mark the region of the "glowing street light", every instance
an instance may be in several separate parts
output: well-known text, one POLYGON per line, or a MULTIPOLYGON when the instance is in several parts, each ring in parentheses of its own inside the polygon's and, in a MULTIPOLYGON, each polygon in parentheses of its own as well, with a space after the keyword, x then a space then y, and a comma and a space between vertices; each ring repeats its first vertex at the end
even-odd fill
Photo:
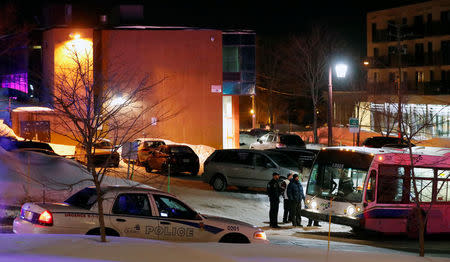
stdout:
POLYGON ((72 33, 68 35, 70 36, 69 37, 72 39, 80 39, 81 35, 78 33, 72 33))
POLYGON ((119 96, 114 98, 113 98, 111 102, 111 105, 114 106, 119 106, 125 103, 126 100, 121 96, 119 96))
POLYGON ((370 64, 369 61, 365 60, 367 61, 363 61, 364 66, 368 66, 370 64))
MULTIPOLYGON (((329 70, 329 80, 328 101, 328 146, 331 146, 333 137, 332 133, 333 119, 333 112, 332 91, 332 68, 330 65, 329 70)), ((336 64, 335 68, 336 72, 336 76, 339 78, 344 78, 346 74, 348 67, 346 64, 340 63, 336 64)))

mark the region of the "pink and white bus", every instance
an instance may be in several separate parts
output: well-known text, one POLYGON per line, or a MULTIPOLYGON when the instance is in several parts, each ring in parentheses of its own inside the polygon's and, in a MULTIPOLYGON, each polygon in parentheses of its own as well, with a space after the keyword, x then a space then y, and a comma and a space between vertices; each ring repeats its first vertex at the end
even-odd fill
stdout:
POLYGON ((423 214, 427 215, 425 229, 427 234, 442 233, 450 233, 450 148, 422 147, 412 147, 414 166, 412 168, 408 149, 386 148, 379 149, 360 147, 329 147, 320 151, 312 167, 306 191, 306 209, 302 211, 302 215, 315 220, 329 221, 331 214, 331 222, 339 224, 348 225, 356 229, 364 229, 386 233, 397 234, 417 232, 418 228, 417 212, 413 212, 416 197, 419 201, 423 214), (418 194, 414 195, 412 171, 416 180, 418 194))

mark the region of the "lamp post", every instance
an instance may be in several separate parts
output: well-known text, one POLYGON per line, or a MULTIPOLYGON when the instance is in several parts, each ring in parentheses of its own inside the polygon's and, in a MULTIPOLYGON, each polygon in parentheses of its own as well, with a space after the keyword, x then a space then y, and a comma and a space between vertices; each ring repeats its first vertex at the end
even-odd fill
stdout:
MULTIPOLYGON (((332 130, 333 122, 333 111, 332 90, 332 68, 330 65, 329 70, 329 83, 328 88, 329 86, 328 95, 328 146, 332 146, 333 142, 332 140, 333 138, 332 130)), ((347 70, 347 65, 343 64, 337 64, 335 67, 336 72, 336 76, 339 78, 344 78, 346 74, 347 70)))

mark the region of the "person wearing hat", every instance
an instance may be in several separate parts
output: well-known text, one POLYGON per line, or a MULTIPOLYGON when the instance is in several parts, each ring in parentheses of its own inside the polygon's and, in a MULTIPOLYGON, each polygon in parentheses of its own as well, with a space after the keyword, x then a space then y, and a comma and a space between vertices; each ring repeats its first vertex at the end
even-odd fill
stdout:
POLYGON ((303 188, 299 180, 299 178, 298 174, 294 174, 293 177, 292 181, 289 183, 287 191, 288 199, 290 200, 291 206, 291 218, 293 226, 297 226, 301 227, 301 201, 306 199, 305 198, 303 188))
POLYGON ((270 227, 275 228, 279 228, 277 218, 278 220, 278 213, 280 200, 280 196, 282 191, 279 183, 279 179, 280 175, 278 173, 274 172, 273 174, 273 178, 271 179, 267 185, 267 193, 269 197, 270 205, 269 215, 270 223, 270 227))

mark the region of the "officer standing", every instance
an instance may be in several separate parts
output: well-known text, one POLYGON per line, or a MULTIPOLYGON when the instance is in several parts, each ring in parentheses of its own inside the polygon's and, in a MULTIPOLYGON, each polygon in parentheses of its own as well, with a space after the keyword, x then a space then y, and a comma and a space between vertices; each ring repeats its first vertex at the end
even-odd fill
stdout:
POLYGON ((291 204, 292 209, 291 210, 290 209, 293 226, 297 226, 302 227, 301 222, 301 202, 305 200, 305 197, 303 192, 303 188, 299 180, 299 178, 298 174, 294 174, 293 177, 292 181, 288 184, 287 194, 291 204))
POLYGON ((273 178, 269 182, 267 185, 267 193, 269 197, 270 205, 269 217, 270 219, 270 227, 273 228, 279 228, 277 220, 280 200, 280 196, 282 191, 279 183, 279 179, 280 175, 278 173, 274 172, 273 174, 273 178))

